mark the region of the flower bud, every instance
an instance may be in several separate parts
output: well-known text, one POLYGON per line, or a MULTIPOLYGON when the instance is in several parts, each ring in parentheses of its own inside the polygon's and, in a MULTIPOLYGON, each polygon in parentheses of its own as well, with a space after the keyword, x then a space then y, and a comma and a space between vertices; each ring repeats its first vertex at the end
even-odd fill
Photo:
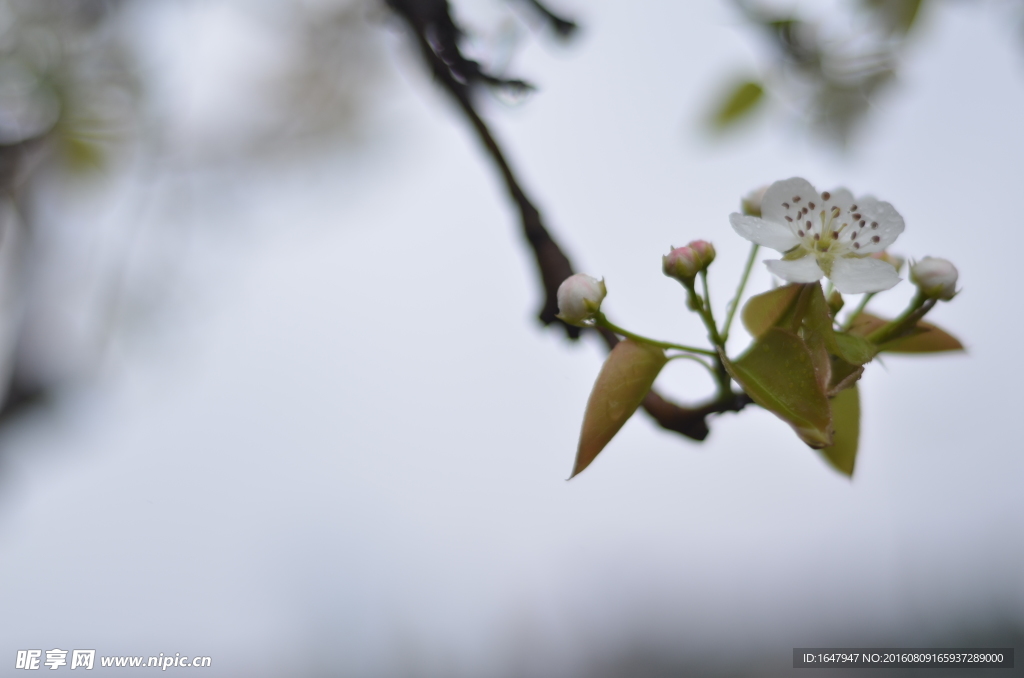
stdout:
POLYGON ((690 245, 678 248, 673 248, 668 255, 663 255, 663 271, 666 276, 674 278, 685 284, 691 284, 696 276, 704 267, 698 254, 690 245))
POLYGON ((948 301, 954 297, 956 293, 955 289, 958 277, 958 271, 952 263, 942 258, 926 257, 920 261, 913 264, 910 269, 910 277, 912 282, 917 285, 921 293, 927 297, 948 301))
POLYGON ((711 243, 701 240, 691 241, 686 247, 673 248, 668 255, 663 256, 663 270, 665 275, 676 279, 685 284, 690 284, 699 273, 707 268, 714 260, 716 256, 716 251, 711 243))
POLYGON ((752 191, 741 198, 741 210, 744 215, 759 217, 761 216, 761 206, 764 195, 769 186, 766 185, 752 191))
POLYGON ((689 243, 689 247, 695 252, 701 265, 701 270, 706 269, 714 260, 716 256, 716 252, 714 246, 709 242, 701 240, 697 240, 689 243))
POLYGON ((569 324, 580 326, 592 325, 594 316, 600 309, 601 304, 607 293, 606 287, 603 279, 599 281, 587 274, 574 274, 562 282, 557 292, 557 298, 559 310, 557 317, 569 324))

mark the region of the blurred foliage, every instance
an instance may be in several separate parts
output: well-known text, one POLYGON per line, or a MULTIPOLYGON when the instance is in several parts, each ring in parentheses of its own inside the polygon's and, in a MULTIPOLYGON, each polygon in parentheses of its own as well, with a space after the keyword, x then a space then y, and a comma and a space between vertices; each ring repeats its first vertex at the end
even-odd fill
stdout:
POLYGON ((764 89, 773 101, 788 109, 809 128, 840 146, 847 146, 877 100, 895 77, 912 32, 927 4, 924 0, 863 0, 849 4, 845 11, 826 12, 821 20, 806 19, 794 11, 783 11, 755 0, 733 0, 745 20, 765 41, 769 49, 760 67, 762 75, 739 86, 724 100, 712 107, 711 127, 718 131, 732 128, 758 110, 764 109, 760 89, 764 89))
POLYGON ((162 252, 138 245, 136 224, 113 236, 95 217, 69 213, 73 182, 91 192, 142 167, 147 174, 117 209, 142 213, 141 205, 161 179, 231 165, 244 170, 281 159, 278 151, 323 149, 324 141, 346 135, 359 124, 372 81, 381 73, 376 47, 383 33, 368 23, 370 6, 362 0, 279 1, 248 4, 225 1, 140 3, 123 0, 0 0, 0 252, 0 424, 51 400, 54 391, 92 369, 100 359, 113 327, 153 304, 154 287, 138 283, 162 252), (187 63, 201 42, 203 26, 244 34, 239 44, 269 58, 256 66, 222 45, 219 33, 209 41, 219 58, 243 60, 242 66, 204 91, 196 83, 216 77, 187 63), (211 92, 228 123, 213 126, 190 108, 197 91, 211 92), (170 36, 171 52, 163 51, 162 35, 184 28, 193 33, 170 36), (191 68, 179 82, 170 71, 191 68))
POLYGON ((753 81, 744 81, 729 89, 727 94, 715 109, 710 121, 712 126, 718 130, 729 128, 741 120, 751 115, 763 99, 764 89, 761 83, 753 81))

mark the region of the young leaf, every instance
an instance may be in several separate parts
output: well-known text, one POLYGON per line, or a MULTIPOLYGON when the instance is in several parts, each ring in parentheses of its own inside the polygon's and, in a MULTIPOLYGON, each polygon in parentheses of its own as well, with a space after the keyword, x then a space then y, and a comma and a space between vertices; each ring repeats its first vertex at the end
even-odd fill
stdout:
POLYGON ((848 334, 836 332, 834 338, 838 355, 851 364, 862 365, 872 360, 879 351, 878 348, 864 338, 855 336, 848 334))
POLYGON ((826 395, 831 398, 840 392, 854 385, 861 377, 864 371, 864 366, 852 364, 836 356, 832 356, 831 365, 831 377, 829 386, 826 391, 826 395))
MULTIPOLYGON (((926 353, 964 350, 963 346, 959 340, 935 325, 922 320, 917 322, 916 326, 907 335, 892 340, 878 347, 879 352, 898 353, 926 353)), ((854 319, 850 329, 850 334, 854 336, 866 336, 884 325, 889 321, 871 314, 862 312, 854 319)))
POLYGON ((803 287, 801 284, 790 284, 750 298, 742 310, 742 320, 746 328, 755 338, 759 338, 779 322, 796 301, 803 287))
POLYGON ((576 459, 570 478, 582 472, 598 455, 640 405, 667 360, 662 349, 646 344, 627 339, 618 343, 608 356, 598 376, 588 401, 584 416, 576 459))
POLYGON ((727 96, 722 100, 713 114, 711 120, 712 126, 719 130, 723 130, 733 125, 751 113, 762 100, 764 92, 762 84, 752 81, 747 81, 739 84, 731 90, 727 96))
POLYGON ((835 429, 833 444, 820 450, 825 459, 839 472, 852 477, 858 449, 860 428, 860 405, 858 388, 854 386, 842 391, 831 400, 832 416, 835 429))
POLYGON ((888 321, 884 319, 862 311, 853 319, 848 330, 851 335, 863 337, 867 336, 887 323, 888 321))
POLYGON ((791 425, 804 442, 815 449, 832 445, 831 417, 829 402, 818 380, 812 356, 804 340, 792 332, 779 328, 771 328, 742 356, 734 362, 723 359, 730 374, 757 404, 772 412, 791 425))
POLYGON ((848 363, 859 365, 867 363, 877 354, 877 350, 871 343, 860 337, 835 332, 833 328, 833 316, 819 284, 808 285, 806 291, 807 301, 803 318, 804 332, 805 336, 820 335, 831 354, 838 356, 848 363))

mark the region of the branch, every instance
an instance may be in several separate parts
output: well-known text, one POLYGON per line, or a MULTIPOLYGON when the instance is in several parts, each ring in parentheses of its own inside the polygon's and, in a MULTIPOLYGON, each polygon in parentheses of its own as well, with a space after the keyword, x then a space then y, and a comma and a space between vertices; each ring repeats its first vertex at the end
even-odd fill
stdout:
MULTIPOLYGON (((529 198, 514 173, 504 153, 476 108, 472 98, 474 85, 521 88, 530 87, 524 81, 500 78, 486 72, 478 63, 465 59, 459 50, 459 41, 463 33, 452 19, 447 0, 387 0, 389 6, 408 24, 416 38, 422 57, 437 81, 454 100, 473 128, 494 166, 498 169, 510 198, 519 211, 523 235, 533 251, 545 296, 539 319, 546 325, 559 323, 570 339, 577 339, 582 329, 557 320, 557 291, 560 283, 574 273, 570 260, 544 225, 540 212, 529 198)), ((751 402, 745 394, 732 394, 733 397, 719 398, 695 408, 683 408, 667 400, 652 390, 644 400, 643 407, 661 426, 696 440, 703 440, 710 433, 705 419, 712 414, 730 411, 738 411, 751 402)), ((606 329, 597 329, 609 350, 619 342, 618 337, 606 329)), ((542 5, 531 3, 542 9, 542 5)))

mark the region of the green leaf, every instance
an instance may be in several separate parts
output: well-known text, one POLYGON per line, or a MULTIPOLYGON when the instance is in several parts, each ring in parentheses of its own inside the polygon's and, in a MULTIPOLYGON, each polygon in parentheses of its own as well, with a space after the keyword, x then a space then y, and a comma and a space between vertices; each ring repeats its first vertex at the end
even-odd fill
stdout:
POLYGON ((835 332, 834 338, 837 349, 837 354, 848 362, 857 365, 863 365, 872 360, 879 351, 878 347, 875 346, 864 338, 843 333, 835 332))
POLYGON ((769 329, 773 327, 782 319, 795 303, 803 287, 801 284, 790 284, 750 298, 744 307, 741 316, 745 327, 756 338, 763 336, 769 329))
POLYGON ((607 358, 597 378, 586 407, 576 458, 570 478, 582 472, 598 455, 640 405, 667 360, 662 349, 646 344, 627 339, 617 344, 607 358))
POLYGON ((851 321, 849 329, 849 334, 856 336, 865 337, 884 325, 889 321, 884 319, 862 311, 851 321))
MULTIPOLYGON (((879 352, 896 353, 927 353, 965 350, 962 343, 953 336, 935 325, 924 321, 918 321, 915 327, 905 336, 894 339, 878 347, 879 352)), ((888 320, 866 313, 862 312, 853 320, 850 330, 850 334, 856 336, 865 336, 886 324, 888 320)))
POLYGON ((807 287, 806 293, 807 298, 803 321, 805 337, 816 334, 822 337, 829 352, 854 365, 862 365, 870 361, 877 353, 877 348, 865 339, 836 332, 833 327, 833 315, 819 284, 815 283, 807 287))
POLYGON ((820 450, 824 458, 837 470, 847 476, 852 476, 854 469, 859 442, 860 424, 860 404, 858 388, 854 386, 841 392, 830 401, 835 432, 833 444, 820 450))
POLYGON ((711 125, 718 130, 723 130, 733 125, 751 114, 763 99, 764 91, 763 87, 760 83, 753 81, 744 81, 733 87, 716 108, 711 118, 711 125))
POLYGON ((849 388, 855 384, 861 377, 864 371, 864 366, 852 364, 836 356, 832 356, 831 367, 831 376, 829 386, 826 393, 830 397, 834 396, 845 389, 849 388))
POLYGON ((927 353, 965 350, 961 342, 953 336, 933 324, 922 321, 918 321, 916 328, 921 331, 917 334, 893 340, 881 346, 880 350, 891 353, 927 353))
POLYGON ((742 356, 734 362, 722 358, 730 374, 757 404, 772 412, 791 425, 804 442, 815 449, 832 445, 831 416, 829 402, 819 382, 811 353, 803 339, 792 332, 779 328, 771 328, 742 356))

